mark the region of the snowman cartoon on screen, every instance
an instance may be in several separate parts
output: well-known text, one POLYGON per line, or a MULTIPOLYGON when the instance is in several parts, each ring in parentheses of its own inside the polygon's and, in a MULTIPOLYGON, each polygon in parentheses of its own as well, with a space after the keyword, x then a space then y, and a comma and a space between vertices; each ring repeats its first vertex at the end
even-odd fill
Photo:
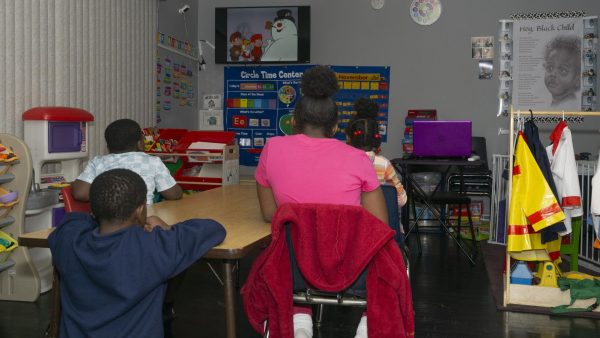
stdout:
POLYGON ((261 61, 297 61, 297 51, 298 45, 297 28, 292 13, 289 9, 282 9, 276 12, 277 16, 272 24, 269 20, 266 23, 265 28, 271 30, 272 39, 267 40, 263 55, 262 56, 261 61))

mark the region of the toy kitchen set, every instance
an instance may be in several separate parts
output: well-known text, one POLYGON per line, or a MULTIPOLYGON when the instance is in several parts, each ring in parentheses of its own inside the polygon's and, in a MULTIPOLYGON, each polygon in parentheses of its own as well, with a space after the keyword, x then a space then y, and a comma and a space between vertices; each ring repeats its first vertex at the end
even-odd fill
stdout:
MULTIPOLYGON (((88 159, 88 123, 94 120, 93 115, 82 109, 66 107, 37 107, 28 110, 22 114, 24 125, 24 141, 30 149, 32 165, 32 186, 26 203, 25 218, 25 231, 30 232, 49 228, 57 225, 64 215, 64 206, 59 199, 60 189, 67 184, 75 180, 79 174, 82 160, 88 159)), ((40 248, 30 248, 31 258, 38 271, 41 281, 41 293, 51 289, 52 273, 51 255, 48 249, 40 248)))
POLYGON ((82 159, 88 158, 88 147, 87 143, 88 129, 87 123, 94 120, 93 115, 82 109, 66 107, 36 107, 23 113, 24 127, 24 140, 30 149, 33 163, 34 175, 34 182, 39 184, 40 188, 59 187, 65 182, 73 182, 79 174, 82 159))

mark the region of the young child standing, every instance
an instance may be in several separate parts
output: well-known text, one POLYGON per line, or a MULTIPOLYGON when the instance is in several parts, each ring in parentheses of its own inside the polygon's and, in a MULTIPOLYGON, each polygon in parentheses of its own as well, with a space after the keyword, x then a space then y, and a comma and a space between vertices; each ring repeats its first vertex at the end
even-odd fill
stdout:
POLYGON ((69 213, 49 237, 49 244, 54 264, 60 275, 61 281, 60 290, 62 310, 60 326, 62 337, 163 337, 163 328, 161 309, 167 280, 183 271, 225 238, 225 230, 220 224, 212 220, 193 219, 169 226, 158 217, 146 215, 146 185, 139 175, 127 169, 112 169, 101 174, 91 183, 90 200, 93 217, 83 213, 69 213))
POLYGON ((407 194, 397 174, 390 161, 385 157, 378 154, 381 143, 381 136, 379 132, 379 125, 376 119, 379 108, 375 101, 365 98, 360 98, 355 101, 354 108, 357 113, 355 118, 351 120, 346 129, 348 143, 354 147, 365 151, 374 166, 380 184, 385 185, 391 185, 395 187, 397 191, 398 201, 398 206, 403 207, 407 201, 407 194))
POLYGON ((182 198, 182 189, 175 181, 160 158, 144 153, 143 132, 138 123, 130 119, 120 119, 109 124, 105 131, 105 138, 109 152, 109 154, 94 157, 72 185, 72 194, 75 199, 82 201, 89 201, 90 184, 97 176, 108 170, 118 168, 130 169, 142 177, 147 187, 146 204, 152 204, 155 189, 166 199, 174 200, 182 198))

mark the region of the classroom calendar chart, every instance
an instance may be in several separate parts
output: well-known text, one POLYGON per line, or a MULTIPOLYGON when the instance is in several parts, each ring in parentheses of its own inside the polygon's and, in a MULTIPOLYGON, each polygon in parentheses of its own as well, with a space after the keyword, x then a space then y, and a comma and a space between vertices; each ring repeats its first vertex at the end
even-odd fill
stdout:
MULTIPOLYGON (((224 67, 225 130, 235 132, 240 149, 240 165, 256 165, 263 147, 269 137, 293 134, 292 121, 292 114, 297 101, 301 97, 300 83, 302 75, 311 65, 290 66, 224 67)), ((354 101, 362 96, 375 100, 379 106, 378 120, 383 143, 387 140, 388 111, 390 67, 330 66, 337 76, 340 89, 333 98, 338 108, 339 120, 338 130, 335 137, 345 142, 345 127, 355 113, 353 106, 354 101)))

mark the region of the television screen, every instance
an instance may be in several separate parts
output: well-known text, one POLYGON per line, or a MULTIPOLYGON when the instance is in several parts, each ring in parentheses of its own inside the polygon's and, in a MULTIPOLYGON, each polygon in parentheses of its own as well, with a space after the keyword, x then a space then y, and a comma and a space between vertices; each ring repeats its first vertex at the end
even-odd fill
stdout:
POLYGON ((280 7, 232 7, 215 9, 215 62, 220 64, 253 63, 283 64, 288 63, 310 63, 310 6, 282 6, 280 7))

